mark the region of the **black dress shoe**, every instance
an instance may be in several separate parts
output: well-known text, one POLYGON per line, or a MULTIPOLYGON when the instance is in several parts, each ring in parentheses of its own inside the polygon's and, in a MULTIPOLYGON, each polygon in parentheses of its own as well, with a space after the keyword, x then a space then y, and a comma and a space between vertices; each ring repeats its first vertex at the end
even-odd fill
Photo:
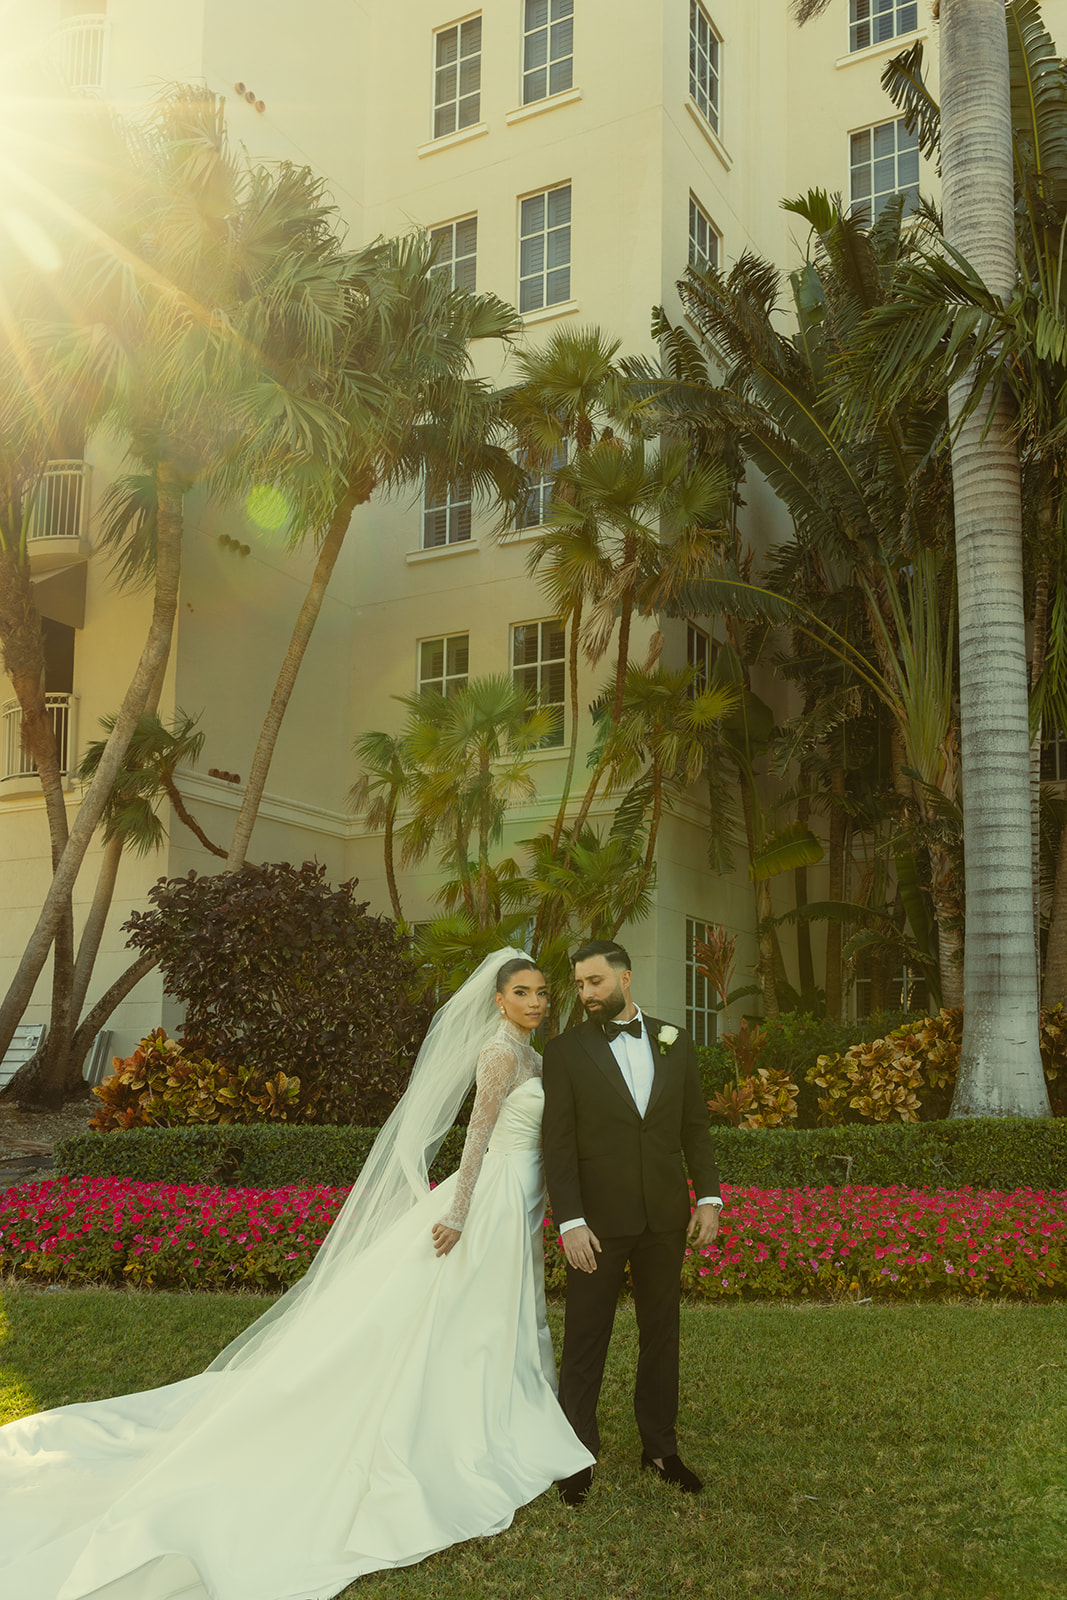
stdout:
POLYGON ((656 1465, 656 1461, 643 1450, 641 1460, 642 1470, 651 1470, 658 1478, 677 1486, 684 1492, 692 1494, 699 1493, 703 1487, 703 1481, 685 1465, 677 1454, 664 1456, 662 1467, 656 1465))
POLYGON ((593 1475, 593 1467, 587 1467, 565 1479, 558 1481, 556 1486, 561 1498, 567 1505, 577 1507, 584 1502, 591 1486, 593 1475))

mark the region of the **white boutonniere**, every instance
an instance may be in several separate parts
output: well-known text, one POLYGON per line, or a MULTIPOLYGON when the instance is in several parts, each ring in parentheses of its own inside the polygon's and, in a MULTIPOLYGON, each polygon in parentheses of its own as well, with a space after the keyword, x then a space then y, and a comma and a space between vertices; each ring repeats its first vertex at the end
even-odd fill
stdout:
POLYGON ((657 1043, 661 1055, 665 1055, 678 1038, 679 1032, 678 1028, 671 1025, 663 1025, 657 1035, 657 1043))

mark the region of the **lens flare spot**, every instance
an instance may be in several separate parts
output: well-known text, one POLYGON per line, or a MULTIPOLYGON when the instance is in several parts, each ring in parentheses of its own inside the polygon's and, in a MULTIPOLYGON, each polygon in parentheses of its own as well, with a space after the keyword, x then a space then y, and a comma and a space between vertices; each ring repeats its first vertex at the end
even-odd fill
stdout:
POLYGON ((26 213, 15 208, 8 208, 3 215, 3 221, 13 241, 31 263, 42 272, 52 273, 58 270, 61 264, 61 255, 55 243, 39 222, 26 213))
POLYGON ((288 496, 279 488, 267 485, 258 485, 251 490, 246 499, 245 510, 248 519, 261 529, 270 532, 278 532, 285 526, 291 516, 292 506, 288 496))

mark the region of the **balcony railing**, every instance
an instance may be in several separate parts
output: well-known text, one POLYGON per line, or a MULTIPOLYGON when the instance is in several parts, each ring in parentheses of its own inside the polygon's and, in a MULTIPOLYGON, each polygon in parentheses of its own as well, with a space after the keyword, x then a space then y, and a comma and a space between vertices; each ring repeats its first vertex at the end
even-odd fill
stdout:
POLYGON ((61 460, 48 463, 33 490, 27 534, 29 544, 46 539, 81 539, 85 534, 88 506, 90 465, 82 460, 61 460))
MULTIPOLYGON (((27 778, 36 776, 37 768, 22 739, 23 720, 21 706, 17 700, 11 700, 4 705, 0 714, 0 780, 27 778)), ((73 747, 73 725, 76 697, 70 693, 50 693, 45 696, 55 735, 61 772, 66 775, 73 747)))
POLYGON ((55 34, 54 45, 59 70, 70 92, 94 94, 102 92, 105 80, 107 29, 106 15, 83 14, 66 21, 55 34))

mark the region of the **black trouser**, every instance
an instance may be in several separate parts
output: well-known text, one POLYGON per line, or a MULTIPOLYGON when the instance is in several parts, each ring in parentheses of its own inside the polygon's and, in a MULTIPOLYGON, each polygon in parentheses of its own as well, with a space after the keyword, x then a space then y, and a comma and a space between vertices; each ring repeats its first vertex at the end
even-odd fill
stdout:
POLYGON ((564 1338, 560 1375, 560 1403, 575 1433, 594 1455, 599 1452, 600 1438, 596 1412, 616 1306, 629 1262, 639 1334, 639 1352, 634 1395, 635 1415, 644 1451, 658 1459, 677 1452, 675 1428, 678 1406, 680 1273, 684 1256, 686 1232, 682 1230, 602 1238, 602 1252, 596 1256, 597 1270, 590 1274, 568 1267, 564 1338))

